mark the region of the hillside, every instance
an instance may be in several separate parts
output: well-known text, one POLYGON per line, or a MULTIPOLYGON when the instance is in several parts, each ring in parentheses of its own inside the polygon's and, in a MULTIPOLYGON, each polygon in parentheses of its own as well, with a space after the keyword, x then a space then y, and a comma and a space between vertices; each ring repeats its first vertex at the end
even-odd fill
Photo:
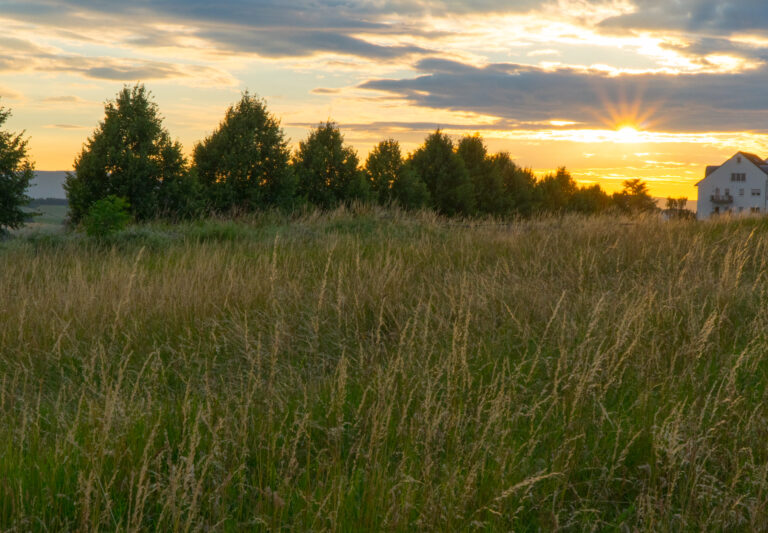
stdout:
POLYGON ((449 222, 431 215, 364 209, 359 212, 310 213, 292 220, 273 213, 237 222, 209 221, 177 226, 152 225, 133 228, 107 242, 90 241, 75 233, 0 242, 0 526, 0 530, 162 530, 507 531, 514 530, 719 531, 764 530, 768 525, 766 429, 768 414, 768 268, 768 223, 763 219, 695 223, 605 218, 543 218, 511 224, 449 222))
POLYGON ((66 176, 67 171, 35 171, 35 177, 31 183, 28 193, 31 197, 36 199, 41 198, 67 198, 63 186, 66 176))

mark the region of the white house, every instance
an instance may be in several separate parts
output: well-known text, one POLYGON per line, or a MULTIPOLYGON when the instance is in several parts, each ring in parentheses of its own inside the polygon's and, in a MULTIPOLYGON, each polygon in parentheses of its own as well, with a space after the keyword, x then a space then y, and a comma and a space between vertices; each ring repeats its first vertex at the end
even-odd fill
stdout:
POLYGON ((768 190, 768 162, 753 154, 743 152, 739 152, 720 166, 707 166, 705 173, 705 178, 697 183, 698 190, 697 219, 705 219, 715 214, 733 214, 766 213, 766 194, 768 190))

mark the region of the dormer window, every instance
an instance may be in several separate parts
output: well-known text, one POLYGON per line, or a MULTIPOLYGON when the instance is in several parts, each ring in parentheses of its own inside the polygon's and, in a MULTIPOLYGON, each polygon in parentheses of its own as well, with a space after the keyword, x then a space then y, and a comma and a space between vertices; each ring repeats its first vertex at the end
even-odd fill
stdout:
POLYGON ((732 173, 731 176, 731 181, 734 182, 742 182, 746 181, 746 173, 732 173))

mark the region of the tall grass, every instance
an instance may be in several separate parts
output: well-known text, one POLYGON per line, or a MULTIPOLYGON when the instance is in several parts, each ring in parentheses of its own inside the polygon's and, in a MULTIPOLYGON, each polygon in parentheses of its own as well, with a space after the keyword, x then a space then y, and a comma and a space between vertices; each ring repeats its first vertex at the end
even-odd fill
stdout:
POLYGON ((276 216, 235 223, 213 221, 174 228, 148 225, 102 245, 69 236, 2 243, 0 250, 0 530, 216 530, 486 530, 751 530, 768 528, 768 406, 765 389, 768 382, 768 224, 764 221, 685 223, 568 217, 500 225, 468 223, 450 226, 430 215, 341 211, 327 215, 308 214, 293 222, 276 216))

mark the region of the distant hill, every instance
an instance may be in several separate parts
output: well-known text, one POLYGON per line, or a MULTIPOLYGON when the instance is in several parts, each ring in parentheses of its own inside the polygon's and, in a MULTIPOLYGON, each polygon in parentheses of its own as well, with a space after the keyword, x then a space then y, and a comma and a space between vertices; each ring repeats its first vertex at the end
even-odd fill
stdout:
POLYGON ((33 199, 49 198, 66 199, 66 194, 63 187, 67 171, 35 171, 35 177, 31 183, 28 193, 33 199))

